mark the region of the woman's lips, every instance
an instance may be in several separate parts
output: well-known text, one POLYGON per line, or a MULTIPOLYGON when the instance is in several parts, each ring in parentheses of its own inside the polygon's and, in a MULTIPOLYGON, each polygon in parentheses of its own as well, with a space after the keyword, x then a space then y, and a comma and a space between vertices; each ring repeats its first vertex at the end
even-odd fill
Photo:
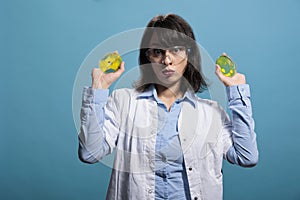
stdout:
POLYGON ((172 70, 164 70, 162 72, 164 75, 168 75, 169 76, 174 74, 176 72, 172 70))

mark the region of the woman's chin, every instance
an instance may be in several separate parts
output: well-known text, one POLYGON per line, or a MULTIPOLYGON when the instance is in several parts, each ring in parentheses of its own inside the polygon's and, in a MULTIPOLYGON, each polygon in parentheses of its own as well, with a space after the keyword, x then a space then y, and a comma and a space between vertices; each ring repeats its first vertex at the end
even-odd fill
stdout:
POLYGON ((173 76, 164 76, 162 77, 158 77, 158 83, 164 86, 165 87, 170 87, 178 83, 179 83, 179 79, 177 77, 173 76))

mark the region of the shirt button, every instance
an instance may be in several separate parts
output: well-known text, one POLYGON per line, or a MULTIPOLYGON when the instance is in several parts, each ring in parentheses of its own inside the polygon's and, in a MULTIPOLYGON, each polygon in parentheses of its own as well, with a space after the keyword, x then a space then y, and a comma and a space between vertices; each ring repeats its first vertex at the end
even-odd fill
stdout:
POLYGON ((198 197, 194 197, 194 200, 198 200, 198 197))
POLYGON ((150 194, 153 192, 150 188, 148 191, 149 195, 150 194))
POLYGON ((192 167, 189 167, 189 171, 192 171, 192 167))

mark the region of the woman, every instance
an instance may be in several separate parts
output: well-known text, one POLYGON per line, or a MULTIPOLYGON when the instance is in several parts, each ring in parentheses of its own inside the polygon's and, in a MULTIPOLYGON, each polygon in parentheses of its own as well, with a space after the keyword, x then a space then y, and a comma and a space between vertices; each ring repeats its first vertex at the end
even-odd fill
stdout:
POLYGON ((222 199, 222 160, 226 159, 231 163, 246 167, 251 167, 256 165, 258 157, 256 138, 252 116, 249 87, 243 74, 236 73, 233 77, 226 77, 220 71, 220 67, 216 64, 216 74, 226 87, 229 103, 233 116, 232 122, 221 107, 216 102, 199 98, 194 93, 203 91, 207 86, 201 72, 200 55, 192 29, 188 23, 178 15, 170 14, 156 16, 149 22, 142 38, 139 59, 141 75, 139 80, 135 84, 135 89, 121 89, 113 91, 108 97, 108 88, 124 71, 124 61, 120 66, 119 70, 113 73, 106 74, 95 68, 92 72, 92 87, 84 87, 81 115, 81 127, 79 149, 79 158, 85 163, 95 163, 116 149, 115 159, 107 195, 107 199, 210 199, 214 200, 222 199))

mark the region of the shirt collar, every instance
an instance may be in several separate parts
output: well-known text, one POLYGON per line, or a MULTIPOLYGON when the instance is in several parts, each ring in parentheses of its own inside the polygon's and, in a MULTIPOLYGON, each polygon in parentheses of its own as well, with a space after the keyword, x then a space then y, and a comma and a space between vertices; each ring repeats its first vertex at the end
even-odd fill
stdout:
POLYGON ((151 84, 145 91, 138 94, 137 96, 138 98, 149 97, 153 96, 153 90, 155 90, 155 88, 153 84, 151 84))
MULTIPOLYGON (((160 101, 157 96, 156 88, 155 88, 154 84, 151 84, 145 91, 138 94, 137 97, 138 98, 146 98, 151 97, 158 102, 159 101, 160 101)), ((187 101, 191 103, 195 108, 196 106, 196 96, 192 90, 187 90, 182 98, 181 98, 176 101, 187 101)))

